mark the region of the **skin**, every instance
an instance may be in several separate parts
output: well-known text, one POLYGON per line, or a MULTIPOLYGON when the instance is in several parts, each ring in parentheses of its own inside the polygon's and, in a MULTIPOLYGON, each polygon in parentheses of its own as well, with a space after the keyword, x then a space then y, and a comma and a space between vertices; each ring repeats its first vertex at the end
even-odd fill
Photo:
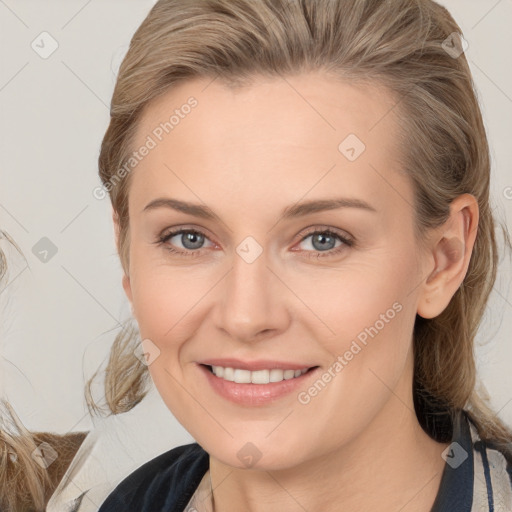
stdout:
POLYGON ((130 263, 122 282, 144 339, 150 339, 160 352, 148 369, 165 404, 210 456, 210 469, 216 511, 339 511, 429 511, 437 493, 445 462, 440 455, 448 445, 435 442, 422 430, 415 416, 412 395, 412 334, 416 313, 429 319, 441 313, 465 277, 476 234, 478 207, 474 197, 465 193, 452 203, 449 221, 429 234, 423 246, 416 242, 413 230, 413 188, 396 163, 397 120, 390 108, 397 102, 381 87, 346 84, 316 72, 280 79, 257 78, 252 85, 234 90, 217 81, 197 79, 180 84, 150 104, 139 123, 134 146, 139 147, 156 127, 193 95, 199 103, 132 171, 129 195, 130 263), (336 356, 343 355, 360 332, 372 325, 396 303, 403 307, 309 403, 301 404, 295 392, 263 407, 237 406, 214 393, 195 362, 212 357, 283 360, 318 365, 326 372, 336 356), (288 220, 281 218, 281 210, 300 201, 344 196, 368 202, 377 212, 354 208, 327 210, 288 220), (203 219, 164 207, 143 211, 148 203, 163 196, 207 205, 221 220, 203 219), (336 255, 326 257, 343 244, 338 239, 326 245, 313 244, 313 231, 328 228, 355 241, 336 255), (352 163, 337 148, 350 132, 363 141, 367 149, 352 163), (172 228, 193 228, 205 234, 194 247, 180 234, 160 245, 154 242, 172 228), (250 265, 235 250, 250 235, 264 250, 250 265), (249 469, 236 455, 248 441, 257 447, 262 457, 249 469), (168 252, 169 246, 189 253, 182 256, 168 252))

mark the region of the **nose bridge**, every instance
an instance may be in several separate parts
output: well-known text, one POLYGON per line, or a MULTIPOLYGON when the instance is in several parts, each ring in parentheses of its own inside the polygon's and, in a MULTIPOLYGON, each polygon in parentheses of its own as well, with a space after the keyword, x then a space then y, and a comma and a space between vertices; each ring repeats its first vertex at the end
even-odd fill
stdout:
POLYGON ((242 340, 251 340, 264 331, 283 329, 286 318, 286 309, 283 296, 279 289, 282 285, 269 268, 271 264, 267 253, 255 240, 248 237, 236 248, 236 252, 233 256, 233 264, 231 270, 226 277, 223 290, 224 296, 221 302, 220 327, 232 336, 242 340))

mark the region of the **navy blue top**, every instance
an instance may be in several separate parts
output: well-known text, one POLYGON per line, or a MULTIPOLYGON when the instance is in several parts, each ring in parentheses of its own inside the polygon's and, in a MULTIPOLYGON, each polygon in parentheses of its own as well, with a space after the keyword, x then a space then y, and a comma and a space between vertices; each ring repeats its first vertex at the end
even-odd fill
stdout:
MULTIPOLYGON (((454 428, 452 442, 445 455, 446 461, 437 496, 430 512, 491 512, 512 511, 512 461, 492 444, 480 440, 473 422, 462 410, 460 428, 454 428)), ((183 512, 203 477, 209 468, 209 455, 197 442, 174 448, 145 463, 123 480, 111 493, 100 508, 98 512, 183 512)))

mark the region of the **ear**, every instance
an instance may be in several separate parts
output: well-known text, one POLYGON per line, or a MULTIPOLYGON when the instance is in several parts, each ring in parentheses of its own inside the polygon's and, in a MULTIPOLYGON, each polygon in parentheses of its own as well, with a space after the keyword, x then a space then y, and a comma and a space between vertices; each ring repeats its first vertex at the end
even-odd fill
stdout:
POLYGON ((463 194, 454 199, 450 206, 450 216, 444 224, 434 230, 434 234, 430 239, 426 256, 428 261, 428 277, 424 282, 418 298, 417 314, 425 318, 433 318, 442 313, 462 283, 466 275, 477 233, 479 214, 478 202, 472 194, 463 194))
MULTIPOLYGON (((115 241, 116 247, 118 254, 120 253, 119 248, 119 236, 120 230, 119 221, 119 217, 116 211, 112 207, 112 217, 114 229, 115 237, 115 241)), ((123 272, 122 283, 123 288, 133 308, 132 293, 130 279, 129 275, 126 274, 126 272, 123 272)))

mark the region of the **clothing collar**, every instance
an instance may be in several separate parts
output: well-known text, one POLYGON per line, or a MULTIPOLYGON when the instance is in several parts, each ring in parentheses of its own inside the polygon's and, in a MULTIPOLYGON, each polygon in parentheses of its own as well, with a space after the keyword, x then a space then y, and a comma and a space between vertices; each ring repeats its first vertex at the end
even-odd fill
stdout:
POLYGON ((465 411, 460 411, 458 418, 454 423, 452 441, 448 447, 443 453, 443 457, 446 462, 444 468, 438 492, 432 508, 431 512, 471 512, 473 503, 474 469, 473 440, 472 442, 470 419, 465 411))

